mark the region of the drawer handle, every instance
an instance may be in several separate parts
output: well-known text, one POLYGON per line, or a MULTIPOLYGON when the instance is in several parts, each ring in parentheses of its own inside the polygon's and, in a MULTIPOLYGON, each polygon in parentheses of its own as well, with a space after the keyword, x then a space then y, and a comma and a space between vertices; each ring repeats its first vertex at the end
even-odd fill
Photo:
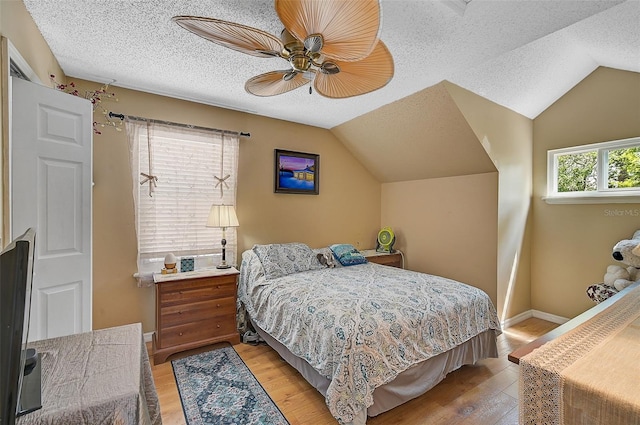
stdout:
POLYGON ((222 326, 219 324, 217 324, 217 328, 220 328, 222 326))
POLYGON ((216 304, 216 307, 219 308, 220 308, 221 305, 220 304, 216 304))
POLYGON ((180 315, 184 313, 182 311, 178 311, 178 315, 179 313, 180 315))
POLYGON ((179 336, 183 336, 183 332, 181 332, 180 331, 179 336))
POLYGON ((218 285, 217 284, 216 289, 221 289, 221 287, 222 286, 218 285))

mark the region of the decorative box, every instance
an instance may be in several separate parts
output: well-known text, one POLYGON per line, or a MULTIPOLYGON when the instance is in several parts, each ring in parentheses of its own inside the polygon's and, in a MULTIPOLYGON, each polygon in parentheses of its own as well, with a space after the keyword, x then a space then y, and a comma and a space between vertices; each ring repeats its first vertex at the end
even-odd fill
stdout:
POLYGON ((192 257, 184 257, 186 258, 181 258, 180 263, 180 272, 183 272, 194 271, 194 258, 192 257))

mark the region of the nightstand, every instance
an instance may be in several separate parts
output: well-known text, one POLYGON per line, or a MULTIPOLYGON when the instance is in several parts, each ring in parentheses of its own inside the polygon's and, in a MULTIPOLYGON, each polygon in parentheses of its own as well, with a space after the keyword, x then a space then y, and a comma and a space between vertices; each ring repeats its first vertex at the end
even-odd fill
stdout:
POLYGON ((230 268, 228 269, 212 269, 172 274, 154 274, 154 281, 156 285, 156 331, 153 338, 153 353, 154 365, 165 362, 167 357, 175 353, 227 340, 230 344, 238 344, 240 339, 236 323, 236 299, 238 270, 230 268))
POLYGON ((374 248, 369 250, 364 250, 360 251, 366 259, 370 262, 391 266, 399 268, 403 268, 404 264, 402 253, 398 250, 396 250, 392 253, 377 252, 374 248))

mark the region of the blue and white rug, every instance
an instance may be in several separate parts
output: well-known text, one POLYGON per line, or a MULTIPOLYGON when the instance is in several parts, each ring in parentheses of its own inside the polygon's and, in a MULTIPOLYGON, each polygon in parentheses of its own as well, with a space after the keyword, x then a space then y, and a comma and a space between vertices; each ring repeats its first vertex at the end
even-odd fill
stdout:
POLYGON ((224 347, 210 351, 172 361, 173 368, 185 415, 187 425, 289 425, 286 419, 233 348, 234 347, 224 347))

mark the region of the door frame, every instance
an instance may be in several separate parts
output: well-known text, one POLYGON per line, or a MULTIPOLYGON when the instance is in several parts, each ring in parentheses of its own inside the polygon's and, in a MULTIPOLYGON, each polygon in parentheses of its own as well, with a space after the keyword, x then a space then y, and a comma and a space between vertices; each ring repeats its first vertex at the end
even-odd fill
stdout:
POLYGON ((1 149, 0 172, 1 176, 0 193, 1 208, 0 213, 1 230, 0 235, 0 249, 12 241, 11 192, 11 114, 12 108, 11 101, 12 91, 11 87, 10 70, 12 61, 30 82, 43 85, 41 80, 10 40, 2 35, 0 39, 0 91, 2 95, 0 109, 2 113, 0 126, 1 130, 1 149))

